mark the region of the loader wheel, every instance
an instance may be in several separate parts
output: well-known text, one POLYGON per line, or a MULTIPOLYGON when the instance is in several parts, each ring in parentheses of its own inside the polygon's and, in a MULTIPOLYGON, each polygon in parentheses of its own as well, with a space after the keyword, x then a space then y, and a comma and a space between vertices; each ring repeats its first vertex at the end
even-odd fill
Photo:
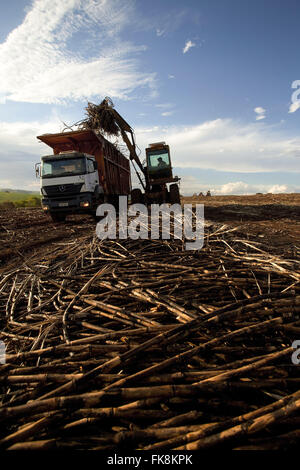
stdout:
POLYGON ((167 188, 165 187, 162 191, 162 203, 169 203, 170 201, 170 193, 169 193, 167 188))
POLYGON ((170 187, 170 203, 173 204, 180 204, 180 197, 179 188, 177 184, 171 184, 170 187))
POLYGON ((143 196, 142 191, 138 188, 131 190, 131 204, 142 203, 143 201, 143 196))
POLYGON ((66 218, 66 214, 60 213, 51 213, 50 211, 50 214, 52 221, 56 223, 60 222, 64 222, 66 218))

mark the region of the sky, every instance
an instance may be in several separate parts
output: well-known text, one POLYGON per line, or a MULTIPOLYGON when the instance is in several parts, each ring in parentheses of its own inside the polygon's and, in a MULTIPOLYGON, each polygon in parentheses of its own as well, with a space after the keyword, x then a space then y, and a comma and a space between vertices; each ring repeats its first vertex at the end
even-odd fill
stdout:
POLYGON ((87 101, 98 103, 106 96, 111 97, 117 110, 134 128, 141 159, 145 158, 145 149, 150 142, 166 141, 170 146, 174 174, 181 177, 181 193, 187 195, 209 190, 214 194, 235 194, 300 192, 300 71, 299 60, 300 28, 300 4, 297 0, 65 0, 11 0, 0 5, 0 187, 37 190, 40 182, 35 178, 34 165, 41 156, 50 153, 49 148, 36 139, 37 135, 61 131, 64 127, 84 118, 87 101))

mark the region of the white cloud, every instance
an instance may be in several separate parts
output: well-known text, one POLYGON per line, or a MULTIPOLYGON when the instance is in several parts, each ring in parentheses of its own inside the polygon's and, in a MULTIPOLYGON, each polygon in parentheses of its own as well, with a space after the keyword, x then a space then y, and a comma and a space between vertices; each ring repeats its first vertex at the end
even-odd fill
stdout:
POLYGON ((188 42, 187 40, 183 49, 183 54, 187 53, 191 48, 196 46, 197 45, 190 40, 188 40, 188 42))
POLYGON ((214 194, 215 193, 222 194, 243 194, 247 193, 248 190, 249 192, 249 184, 242 182, 230 182, 213 189, 214 194))
POLYGON ((167 116, 171 116, 174 112, 175 111, 169 109, 173 107, 174 107, 174 104, 170 103, 159 103, 161 104, 157 104, 154 106, 163 109, 168 109, 170 110, 168 111, 163 111, 161 114, 161 116, 165 117, 167 116))
POLYGON ((168 76, 169 79, 173 79, 176 77, 174 75, 170 74, 168 76))
POLYGON ((161 29, 157 28, 156 31, 156 35, 159 37, 164 35, 166 31, 164 30, 166 29, 161 29))
MULTIPOLYGON (((177 30, 181 26, 187 15, 186 8, 178 10, 177 5, 173 8, 168 8, 165 13, 160 10, 156 14, 153 10, 151 17, 148 14, 147 16, 143 15, 137 18, 137 24, 134 26, 142 31, 153 30, 154 29, 157 37, 167 36, 177 30)), ((142 2, 137 2, 137 7, 139 6, 138 4, 142 2)), ((143 8, 143 6, 140 7, 143 8)))
POLYGON ((290 104, 289 109, 289 113, 293 113, 299 109, 300 107, 300 100, 299 100, 297 101, 296 101, 290 104))
POLYGON ((174 106, 172 103, 161 103, 154 105, 159 108, 170 108, 174 106))
POLYGON ((258 114, 263 114, 267 111, 263 108, 261 107, 257 107, 253 110, 258 114))
MULTIPOLYGON (((271 186, 268 191, 270 193, 274 193, 274 194, 278 193, 293 192, 293 188, 290 188, 286 185, 280 185, 276 184, 276 185, 271 186)), ((300 189, 299 187, 298 190, 300 189)))
MULTIPOLYGON (((286 185, 276 185, 256 184, 258 185, 253 184, 249 184, 242 181, 236 182, 231 182, 221 185, 215 187, 211 190, 215 194, 226 195, 253 194, 258 192, 265 193, 283 193, 288 192, 289 187, 286 185)), ((290 186, 291 192, 293 190, 290 186)))
POLYGON ((264 108, 260 107, 256 107, 255 109, 254 107, 254 111, 257 115, 256 118, 257 121, 265 119, 266 115, 265 117, 266 110, 264 108))
MULTIPOLYGON (((273 193, 271 194, 281 193, 294 192, 297 188, 285 184, 281 185, 275 184, 277 185, 257 184, 258 185, 253 184, 249 184, 242 181, 236 182, 230 182, 216 187, 212 189, 212 193, 216 194, 225 195, 231 195, 254 194, 259 192, 264 193, 273 193)), ((300 190, 300 187, 297 189, 300 190)))
POLYGON ((191 126, 156 126, 152 128, 136 128, 136 139, 140 148, 145 148, 149 142, 165 140, 171 147, 173 165, 182 168, 192 168, 213 169, 221 171, 240 172, 299 172, 300 142, 300 138, 290 138, 280 133, 277 129, 262 123, 245 124, 229 119, 218 119, 191 126))
POLYGON ((64 126, 54 117, 43 123, 37 121, 25 122, 16 122, 12 123, 0 122, 0 187, 8 187, 20 189, 27 189, 38 190, 39 182, 35 177, 34 164, 39 161, 41 155, 52 154, 52 149, 37 140, 36 136, 42 134, 61 131, 64 126))
POLYGON ((11 123, 5 122, 0 122, 0 152, 3 151, 9 154, 27 152, 33 154, 38 155, 42 146, 44 150, 49 148, 37 140, 36 136, 46 133, 57 132, 64 126, 55 119, 52 119, 43 123, 36 121, 27 122, 19 121, 11 123))
POLYGON ((155 74, 141 72, 135 54, 145 49, 144 45, 140 47, 122 40, 120 34, 129 23, 133 11, 132 2, 95 0, 35 0, 25 17, 23 23, 12 31, 0 46, 0 91, 1 103, 5 98, 15 101, 41 103, 53 103, 62 102, 66 99, 85 99, 95 95, 125 98, 138 87, 146 87, 153 89, 155 85, 155 74))
MULTIPOLYGON (((136 127, 136 141, 140 149, 146 148, 150 142, 166 141, 170 146, 173 166, 177 168, 179 174, 181 169, 193 175, 193 169, 207 169, 234 173, 239 172, 273 172, 278 175, 282 172, 299 173, 300 139, 287 137, 279 133, 277 129, 260 123, 245 125, 229 119, 218 119, 191 126, 172 126, 136 127)), ((34 163, 38 161, 40 156, 52 153, 51 149, 37 140, 36 136, 44 133, 59 132, 64 126, 54 113, 47 122, 26 122, 0 123, 0 187, 6 186, 20 188, 29 188, 35 183, 34 168, 34 163), (8 179, 12 184, 4 184, 8 179)), ((234 186, 221 189, 222 185, 213 187, 223 192, 238 191, 251 192, 284 191, 283 186, 287 185, 287 192, 293 192, 286 182, 277 176, 278 189, 273 185, 261 187, 234 186)), ((186 193, 211 189, 195 178, 193 183, 190 176, 184 176, 181 181, 186 193)), ((246 185, 240 180, 239 183, 246 185)))
POLYGON ((290 185, 285 185, 249 184, 242 181, 229 182, 229 183, 217 185, 204 184, 203 181, 192 176, 185 176, 182 180, 180 186, 181 193, 186 196, 201 193, 205 194, 209 189, 213 195, 243 195, 261 193, 265 194, 270 193, 274 194, 279 193, 285 193, 300 192, 300 186, 297 188, 290 185))
POLYGON ((256 121, 262 120, 265 119, 266 116, 264 115, 259 115, 256 117, 256 121))

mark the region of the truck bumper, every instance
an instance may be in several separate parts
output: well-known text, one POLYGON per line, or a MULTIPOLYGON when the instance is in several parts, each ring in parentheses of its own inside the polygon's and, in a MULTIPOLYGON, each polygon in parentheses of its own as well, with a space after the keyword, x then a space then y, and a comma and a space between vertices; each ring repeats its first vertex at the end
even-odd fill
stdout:
POLYGON ((64 213, 68 214, 76 212, 77 213, 87 213, 94 209, 95 203, 93 199, 92 194, 88 193, 80 193, 82 194, 74 195, 62 198, 54 198, 44 197, 42 200, 42 207, 45 213, 51 212, 64 213))

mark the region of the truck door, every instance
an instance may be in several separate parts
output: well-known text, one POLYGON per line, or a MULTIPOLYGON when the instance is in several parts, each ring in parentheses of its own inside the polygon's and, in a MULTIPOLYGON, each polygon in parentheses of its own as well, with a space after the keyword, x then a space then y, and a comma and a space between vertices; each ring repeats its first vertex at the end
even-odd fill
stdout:
POLYGON ((87 169, 86 182, 87 190, 90 192, 94 192, 96 185, 100 184, 99 183, 98 178, 98 173, 99 172, 95 171, 93 159, 87 158, 87 169))

